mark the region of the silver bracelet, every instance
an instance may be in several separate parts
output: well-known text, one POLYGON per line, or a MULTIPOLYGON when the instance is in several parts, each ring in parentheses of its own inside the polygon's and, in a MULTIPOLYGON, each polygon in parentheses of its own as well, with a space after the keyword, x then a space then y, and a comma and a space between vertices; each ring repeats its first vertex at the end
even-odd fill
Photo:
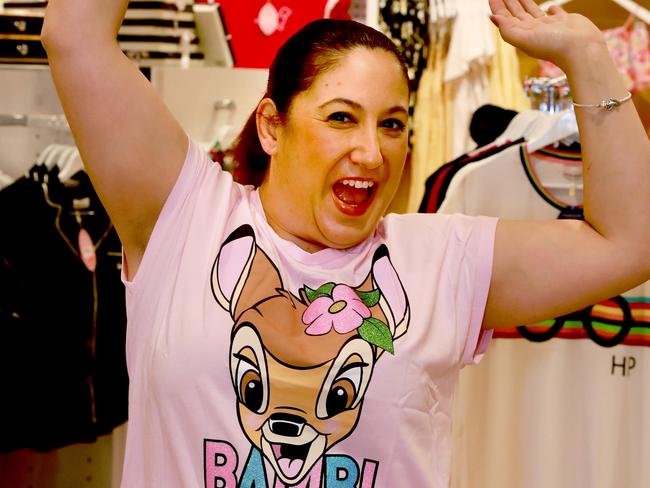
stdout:
POLYGON ((632 98, 632 94, 629 92, 625 97, 617 99, 618 98, 611 98, 602 100, 599 104, 581 104, 573 102, 573 107, 586 108, 600 108, 609 111, 619 106, 632 98))

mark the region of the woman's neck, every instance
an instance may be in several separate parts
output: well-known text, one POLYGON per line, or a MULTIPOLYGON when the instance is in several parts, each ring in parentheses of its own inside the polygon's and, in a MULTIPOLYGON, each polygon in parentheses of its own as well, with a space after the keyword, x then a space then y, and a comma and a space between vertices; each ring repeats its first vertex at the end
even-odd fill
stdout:
POLYGON ((282 222, 280 218, 276 218, 276 210, 273 204, 273 198, 269 198, 267 191, 268 187, 263 183, 258 189, 262 209, 269 225, 278 236, 283 239, 293 243, 303 250, 309 253, 314 253, 322 250, 326 248, 324 244, 303 238, 291 232, 287 228, 282 222))

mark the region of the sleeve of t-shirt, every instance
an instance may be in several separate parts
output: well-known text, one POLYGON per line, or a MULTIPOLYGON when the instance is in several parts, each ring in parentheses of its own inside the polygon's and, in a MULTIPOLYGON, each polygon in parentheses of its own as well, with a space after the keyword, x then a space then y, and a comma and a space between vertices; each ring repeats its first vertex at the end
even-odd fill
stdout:
POLYGON ((437 364, 464 365, 478 362, 484 354, 492 334, 482 328, 483 320, 492 273, 495 233, 497 219, 492 217, 472 217, 464 215, 419 214, 394 217, 387 219, 388 232, 393 262, 404 283, 409 302, 412 309, 409 334, 427 347, 437 364))
POLYGON ((496 226, 498 219, 490 217, 470 217, 462 215, 454 215, 453 218, 462 229, 461 233, 465 234, 464 249, 459 264, 459 278, 456 292, 459 297, 458 303, 465 303, 469 305, 465 308, 461 307, 457 312, 459 316, 459 323, 467 323, 467 329, 462 345, 461 362, 462 366, 479 362, 486 351, 493 332, 490 328, 485 330, 482 326, 492 274, 496 226))
POLYGON ((230 174, 224 171, 208 157, 207 153, 190 139, 186 156, 178 177, 162 208, 151 235, 135 277, 128 281, 126 273, 127 261, 123 255, 122 279, 128 294, 143 287, 143 282, 155 282, 181 252, 187 232, 193 221, 203 218, 225 221, 236 198, 238 185, 234 183, 230 174))

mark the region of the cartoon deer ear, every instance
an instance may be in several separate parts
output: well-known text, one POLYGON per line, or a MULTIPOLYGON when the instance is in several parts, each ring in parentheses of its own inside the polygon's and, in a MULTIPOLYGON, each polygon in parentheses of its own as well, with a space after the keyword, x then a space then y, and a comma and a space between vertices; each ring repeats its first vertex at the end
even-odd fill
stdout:
POLYGON ((278 271, 263 251, 257 247, 254 232, 250 225, 245 224, 239 227, 229 235, 222 245, 213 265, 211 275, 211 285, 213 294, 218 303, 229 312, 232 318, 236 320, 243 311, 253 306, 264 299, 277 294, 277 289, 282 287, 281 279, 278 271))
POLYGON ((393 335, 393 339, 396 339, 404 334, 408 327, 410 311, 407 296, 399 277, 390 260, 389 253, 387 247, 382 244, 375 252, 373 257, 372 272, 372 277, 374 285, 380 290, 381 294, 379 304, 388 321, 388 325, 393 335))

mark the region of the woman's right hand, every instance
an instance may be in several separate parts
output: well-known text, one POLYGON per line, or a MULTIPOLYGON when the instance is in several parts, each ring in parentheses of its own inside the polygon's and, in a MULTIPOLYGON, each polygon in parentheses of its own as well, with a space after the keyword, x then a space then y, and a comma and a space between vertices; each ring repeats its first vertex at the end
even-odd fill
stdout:
POLYGON ((604 44, 604 39, 598 27, 584 16, 573 13, 568 13, 558 6, 552 6, 547 14, 532 0, 490 0, 490 6, 493 13, 491 19, 498 28, 504 40, 533 57, 548 60, 566 70, 573 62, 579 62, 580 56, 590 44, 604 44))

